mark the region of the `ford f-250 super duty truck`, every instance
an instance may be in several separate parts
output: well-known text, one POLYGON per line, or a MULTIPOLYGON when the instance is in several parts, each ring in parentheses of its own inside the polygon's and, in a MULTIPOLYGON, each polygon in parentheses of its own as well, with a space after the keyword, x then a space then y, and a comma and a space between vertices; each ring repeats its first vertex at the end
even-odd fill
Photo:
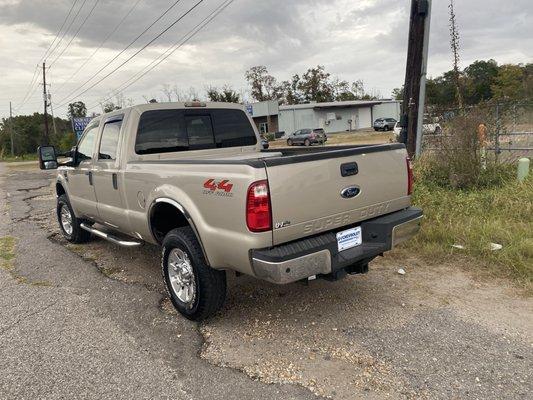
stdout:
POLYGON ((227 270, 245 274, 279 284, 317 278, 336 280, 348 274, 366 273, 370 261, 412 236, 419 230, 422 211, 410 206, 413 173, 403 144, 395 144, 263 150, 254 123, 241 106, 231 103, 189 103, 146 104, 116 111, 94 118, 86 128, 76 147, 67 154, 69 160, 59 164, 54 147, 39 147, 41 169, 58 169, 56 186, 58 222, 67 241, 77 243, 86 242, 93 234, 123 246, 136 246, 146 242, 162 245, 162 271, 171 300, 179 312, 189 319, 198 320, 208 317, 221 308, 225 299, 227 270))

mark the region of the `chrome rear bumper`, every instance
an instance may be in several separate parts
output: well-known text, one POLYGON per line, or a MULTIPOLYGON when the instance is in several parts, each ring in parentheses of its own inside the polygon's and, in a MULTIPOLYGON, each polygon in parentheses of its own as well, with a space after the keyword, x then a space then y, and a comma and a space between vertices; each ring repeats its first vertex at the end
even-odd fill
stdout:
POLYGON ((365 265, 374 258, 416 235, 420 229, 422 217, 422 210, 414 208, 409 208, 367 221, 361 223, 363 239, 363 243, 359 246, 339 252, 336 237, 336 232, 328 232, 323 234, 267 249, 251 250, 251 261, 253 270, 256 277, 277 284, 285 284, 308 278, 315 275, 327 275, 339 270, 356 265, 365 265))

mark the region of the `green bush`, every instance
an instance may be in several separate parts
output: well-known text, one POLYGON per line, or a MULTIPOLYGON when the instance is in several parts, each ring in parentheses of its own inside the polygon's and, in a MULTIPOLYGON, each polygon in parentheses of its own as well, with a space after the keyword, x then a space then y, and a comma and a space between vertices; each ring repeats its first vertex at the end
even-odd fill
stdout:
POLYGON ((275 141, 275 134, 273 133, 266 133, 264 136, 269 142, 274 141, 275 141))

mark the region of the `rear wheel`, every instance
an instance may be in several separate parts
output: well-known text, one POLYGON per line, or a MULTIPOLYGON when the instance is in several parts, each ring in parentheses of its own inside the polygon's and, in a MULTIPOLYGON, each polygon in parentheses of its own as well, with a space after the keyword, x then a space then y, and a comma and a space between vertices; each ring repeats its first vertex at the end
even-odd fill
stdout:
POLYGON ((293 146, 293 141, 290 139, 287 140, 287 145, 289 146, 293 146))
POLYGON ((76 217, 69 202, 67 195, 63 194, 57 199, 57 215, 60 228, 63 235, 70 243, 83 243, 89 241, 91 237, 91 233, 81 228, 80 224, 84 221, 76 217))
POLYGON ((383 129, 385 131, 389 131, 389 129, 388 125, 385 125, 383 129))
POLYGON ((199 243, 194 233, 190 227, 183 227, 172 230, 168 233, 163 242, 162 270, 168 293, 174 306, 182 315, 191 320, 198 321, 206 319, 216 313, 224 304, 226 293, 226 272, 213 269, 207 265, 199 243))
POLYGON ((306 146, 310 146, 311 144, 311 143, 309 139, 305 139, 304 144, 306 146))

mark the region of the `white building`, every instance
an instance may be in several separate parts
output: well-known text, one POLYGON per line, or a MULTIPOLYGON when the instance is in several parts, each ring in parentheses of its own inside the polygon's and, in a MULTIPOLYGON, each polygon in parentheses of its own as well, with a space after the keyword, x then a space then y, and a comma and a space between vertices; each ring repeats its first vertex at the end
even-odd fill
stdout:
POLYGON ((349 101, 292 105, 279 106, 279 131, 283 131, 288 134, 300 129, 311 128, 324 128, 327 133, 350 131, 367 128, 371 128, 375 119, 382 117, 393 118, 399 121, 400 115, 400 102, 388 100, 368 101, 356 101, 349 101))

